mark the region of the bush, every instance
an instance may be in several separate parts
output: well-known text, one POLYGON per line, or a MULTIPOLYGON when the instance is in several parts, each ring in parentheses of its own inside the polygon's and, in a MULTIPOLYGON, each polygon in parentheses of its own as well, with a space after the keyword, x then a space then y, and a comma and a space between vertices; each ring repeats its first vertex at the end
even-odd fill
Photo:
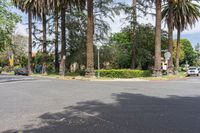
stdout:
POLYGON ((15 71, 20 68, 22 67, 19 65, 16 66, 15 65, 13 70, 15 71))
POLYGON ((2 73, 3 69, 4 68, 0 67, 0 75, 2 73))
MULTIPOLYGON (((100 70, 99 73, 100 71, 100 76, 103 77, 118 78, 130 78, 145 77, 150 77, 152 74, 152 72, 148 70, 137 70, 121 69, 112 69, 110 70, 100 70)), ((96 75, 97 73, 99 71, 96 71, 96 75)))
POLYGON ((11 70, 12 69, 8 66, 4 66, 3 69, 4 72, 10 72, 11 70))

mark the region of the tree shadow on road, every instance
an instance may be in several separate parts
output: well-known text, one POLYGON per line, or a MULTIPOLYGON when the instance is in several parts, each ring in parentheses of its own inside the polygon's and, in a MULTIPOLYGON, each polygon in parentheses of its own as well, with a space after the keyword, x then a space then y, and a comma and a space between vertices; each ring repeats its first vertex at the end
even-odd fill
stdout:
MULTIPOLYGON (((34 128, 34 125, 30 125, 23 127, 25 128, 24 133, 200 133, 200 97, 187 97, 169 96, 169 98, 160 98, 152 97, 136 94, 123 93, 121 94, 112 94, 116 98, 117 104, 107 104, 97 101, 90 101, 78 103, 77 106, 72 106, 64 108, 65 111, 57 113, 46 113, 40 116, 41 122, 39 126, 34 128)), ((9 130, 2 133, 16 133, 17 131, 13 130, 9 130)))

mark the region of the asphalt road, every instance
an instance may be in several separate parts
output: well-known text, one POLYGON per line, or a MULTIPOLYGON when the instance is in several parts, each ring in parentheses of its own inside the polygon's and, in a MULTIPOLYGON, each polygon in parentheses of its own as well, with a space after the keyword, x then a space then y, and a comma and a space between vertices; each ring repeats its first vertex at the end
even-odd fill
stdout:
POLYGON ((0 76, 0 133, 16 133, 21 130, 25 133, 200 133, 200 78, 196 77, 190 77, 184 80, 164 81, 142 82, 100 82, 78 81, 66 81, 51 79, 34 78, 18 76, 4 76, 0 76))

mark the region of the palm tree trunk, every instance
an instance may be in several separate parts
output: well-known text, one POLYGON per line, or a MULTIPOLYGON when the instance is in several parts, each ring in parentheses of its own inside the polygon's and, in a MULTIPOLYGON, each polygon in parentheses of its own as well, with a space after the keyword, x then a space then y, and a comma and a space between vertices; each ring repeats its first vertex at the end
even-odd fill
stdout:
POLYGON ((178 74, 179 70, 179 63, 180 49, 180 37, 181 31, 180 30, 180 26, 178 26, 177 31, 177 40, 176 53, 176 74, 178 74))
POLYGON ((173 0, 168 0, 169 7, 169 11, 168 26, 168 50, 171 54, 171 56, 168 62, 168 73, 173 73, 173 0))
POLYGON ((30 75, 32 72, 32 14, 30 10, 28 13, 28 19, 29 23, 28 21, 29 33, 29 37, 28 52, 28 71, 30 75))
POLYGON ((47 32, 46 28, 47 30, 46 25, 46 16, 47 15, 43 14, 42 19, 43 33, 43 53, 46 53, 47 52, 47 48, 46 35, 46 30, 47 32))
POLYGON ((59 61, 58 46, 58 31, 59 33, 58 28, 59 24, 58 19, 58 13, 56 10, 55 13, 54 23, 55 29, 55 72, 58 73, 59 73, 59 61))
POLYGON ((161 0, 156 0, 156 26, 155 41, 155 57, 154 72, 155 76, 161 76, 161 0))
POLYGON ((42 64, 43 68, 43 71, 42 69, 43 74, 47 75, 46 65, 48 64, 46 64, 47 58, 46 60, 47 56, 46 58, 47 54, 47 49, 46 34, 46 15, 44 14, 42 15, 42 19, 43 33, 43 66, 42 64))
POLYGON ((65 27, 66 29, 65 22, 65 18, 66 14, 65 16, 66 10, 64 7, 61 9, 61 38, 62 42, 60 43, 62 43, 61 50, 61 56, 60 71, 60 75, 63 76, 65 75, 65 71, 66 65, 65 67, 66 62, 65 64, 66 56, 66 35, 65 30, 66 32, 65 27))
POLYGON ((86 75, 87 77, 91 77, 94 76, 94 62, 93 47, 93 37, 94 29, 93 14, 93 0, 88 0, 87 3, 88 14, 87 23, 87 52, 86 57, 87 55, 86 62, 86 75))
POLYGON ((136 63, 136 45, 135 47, 136 43, 136 32, 137 18, 137 14, 136 10, 138 10, 136 8, 137 0, 133 0, 132 3, 133 11, 133 15, 132 13, 133 17, 132 28, 133 28, 132 33, 133 31, 132 36, 132 58, 131 69, 135 69, 136 63))

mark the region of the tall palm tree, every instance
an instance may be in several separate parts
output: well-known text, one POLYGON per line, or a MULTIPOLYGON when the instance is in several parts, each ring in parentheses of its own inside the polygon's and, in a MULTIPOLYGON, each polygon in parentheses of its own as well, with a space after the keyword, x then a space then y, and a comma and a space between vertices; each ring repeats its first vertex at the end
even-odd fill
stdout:
POLYGON ((28 25, 29 33, 29 37, 28 41, 29 39, 28 46, 28 70, 29 74, 32 74, 32 68, 33 70, 32 65, 32 14, 30 10, 28 13, 28 25))
POLYGON ((168 73, 173 73, 173 31, 174 27, 173 12, 173 8, 174 0, 168 0, 168 4, 165 6, 168 6, 167 10, 166 9, 165 7, 164 10, 162 12, 162 19, 165 19, 166 22, 168 27, 168 51, 170 52, 171 56, 168 61, 168 73), (165 12, 167 11, 169 13, 166 14, 165 12))
POLYGON ((132 58, 131 69, 135 69, 136 61, 136 45, 135 47, 136 43, 136 32, 137 18, 137 11, 136 7, 137 9, 136 3, 137 5, 137 0, 132 0, 132 18, 133 16, 132 21, 132 29, 133 27, 132 32, 132 58))
POLYGON ((47 0, 48 9, 53 11, 55 16, 55 49, 55 66, 57 73, 58 71, 61 73, 59 74, 63 76, 65 75, 66 53, 66 25, 65 27, 66 20, 65 16, 67 8, 68 9, 76 6, 78 9, 82 9, 85 5, 86 0, 64 0, 66 1, 60 0, 47 0), (59 70, 59 66, 58 59, 59 61, 58 50, 58 13, 61 12, 61 46, 61 55, 60 70, 59 70))
POLYGON ((88 9, 87 14, 88 12, 87 21, 87 46, 86 61, 86 75, 87 77, 91 77, 95 75, 94 72, 94 61, 93 46, 93 41, 94 27, 93 12, 93 0, 87 0, 87 11, 88 9))
POLYGON ((168 71, 169 73, 173 73, 173 31, 174 27, 173 12, 173 5, 175 1, 176 0, 168 0, 168 2, 164 7, 162 11, 162 20, 163 18, 166 23, 167 23, 168 29, 168 50, 171 54, 171 56, 168 61, 168 71))
POLYGON ((28 69, 29 74, 33 73, 32 72, 32 68, 33 70, 32 66, 32 62, 33 64, 32 59, 32 16, 33 18, 32 11, 31 12, 32 8, 25 6, 25 1, 19 0, 12 0, 12 1, 17 8, 24 12, 28 13, 28 26, 29 32, 28 51, 28 64, 27 62, 28 66, 27 65, 28 69))
MULTIPOLYGON (((199 9, 200 9, 199 5, 198 5, 194 3, 190 0, 174 0, 173 3, 173 18, 172 16, 173 24, 173 28, 176 28, 177 30, 177 36, 176 53, 176 73, 178 73, 179 65, 180 47, 180 42, 181 32, 188 28, 190 26, 192 28, 198 20, 199 16, 200 18, 200 13, 199 9)), ((166 5, 163 10, 163 17, 166 16, 168 16, 170 11, 169 9, 170 9, 168 5, 166 5)))
POLYGON ((58 27, 59 29, 59 24, 58 19, 59 21, 58 14, 58 9, 56 8, 54 12, 54 20, 55 34, 55 72, 58 73, 59 73, 59 61, 58 46, 58 40, 59 34, 58 27))
POLYGON ((60 69, 60 75, 63 76, 65 75, 65 69, 66 65, 65 67, 66 61, 66 32, 65 28, 66 30, 65 18, 66 14, 65 16, 66 12, 66 8, 65 7, 66 6, 62 7, 61 12, 61 36, 62 40, 61 44, 62 44, 61 52, 61 56, 60 69))
POLYGON ((168 68, 169 68, 168 72, 171 73, 173 73, 173 1, 175 0, 168 0, 169 11, 169 15, 167 23, 168 25, 168 51, 170 52, 171 56, 169 59, 168 64, 168 68))
POLYGON ((155 39, 155 57, 154 72, 155 76, 161 76, 161 18, 162 20, 161 13, 161 5, 162 1, 160 0, 156 0, 156 24, 155 39))
POLYGON ((42 16, 42 23, 43 31, 42 29, 43 33, 43 41, 42 39, 43 43, 42 41, 43 45, 42 43, 43 48, 43 52, 46 53, 47 53, 47 23, 46 14, 43 13, 42 16))
MULTIPOLYGON (((81 9, 83 8, 85 4, 85 0, 64 0, 66 1, 60 0, 23 0, 13 0, 13 1, 17 7, 21 9, 21 10, 26 12, 26 13, 30 11, 36 19, 36 17, 42 19, 43 23, 43 51, 46 55, 47 48, 46 37, 46 15, 53 13, 56 7, 61 8, 60 10, 61 10, 63 18, 62 21, 62 44, 63 44, 62 48, 62 52, 60 52, 64 55, 62 56, 63 58, 66 53, 65 51, 66 47, 65 28, 65 12, 63 8, 64 6, 66 11, 66 8, 70 8, 75 6, 79 8, 77 9, 81 9)), ((62 64, 66 64, 65 63, 66 62, 60 61, 63 62, 62 64)), ((30 38, 30 35, 29 36, 30 38)))

